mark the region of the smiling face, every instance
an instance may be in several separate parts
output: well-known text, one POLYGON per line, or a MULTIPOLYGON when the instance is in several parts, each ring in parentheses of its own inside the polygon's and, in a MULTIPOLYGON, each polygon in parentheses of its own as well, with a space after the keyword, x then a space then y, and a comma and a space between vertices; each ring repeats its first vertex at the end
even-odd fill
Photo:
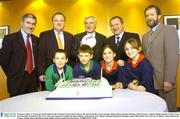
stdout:
POLYGON ((130 43, 126 43, 125 45, 125 49, 124 49, 127 56, 131 59, 135 61, 138 59, 140 51, 141 51, 139 47, 139 49, 134 48, 130 43))
POLYGON ((61 32, 64 28, 65 23, 65 19, 63 15, 57 14, 53 17, 52 21, 53 19, 53 27, 57 32, 61 32))
POLYGON ((95 32, 97 22, 96 24, 96 22, 95 18, 89 17, 90 18, 86 18, 84 22, 85 27, 86 31, 86 32, 91 33, 95 32))
POLYGON ((111 49, 107 47, 107 48, 104 49, 103 54, 103 58, 106 63, 110 63, 114 61, 114 58, 116 55, 111 49))
POLYGON ((151 9, 147 9, 145 13, 146 22, 147 26, 149 26, 151 28, 155 27, 159 22, 160 21, 161 15, 158 15, 155 8, 149 8, 151 9))
POLYGON ((35 19, 31 17, 28 17, 24 19, 21 21, 21 26, 24 31, 28 34, 32 34, 33 30, 34 31, 36 23, 36 20, 35 19))
POLYGON ((118 35, 124 31, 124 26, 121 22, 119 18, 114 18, 116 19, 112 19, 110 22, 110 24, 111 30, 114 35, 118 35))
POLYGON ((78 57, 81 63, 85 66, 87 66, 88 65, 90 60, 92 59, 93 55, 89 53, 80 52, 78 55, 78 57))
POLYGON ((66 53, 60 52, 62 53, 56 52, 55 56, 53 60, 56 65, 58 69, 63 69, 64 65, 68 62, 68 60, 65 54, 66 53))

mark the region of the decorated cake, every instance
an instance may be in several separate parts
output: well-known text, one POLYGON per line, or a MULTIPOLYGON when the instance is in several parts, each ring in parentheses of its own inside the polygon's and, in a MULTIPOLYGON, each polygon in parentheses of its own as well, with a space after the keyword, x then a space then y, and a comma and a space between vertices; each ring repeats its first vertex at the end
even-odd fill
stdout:
POLYGON ((104 98, 111 98, 112 96, 112 88, 109 84, 107 80, 105 78, 101 78, 101 80, 95 80, 88 78, 84 78, 86 79, 76 79, 64 81, 59 81, 56 85, 57 88, 46 97, 47 100, 65 99, 87 99, 104 98))

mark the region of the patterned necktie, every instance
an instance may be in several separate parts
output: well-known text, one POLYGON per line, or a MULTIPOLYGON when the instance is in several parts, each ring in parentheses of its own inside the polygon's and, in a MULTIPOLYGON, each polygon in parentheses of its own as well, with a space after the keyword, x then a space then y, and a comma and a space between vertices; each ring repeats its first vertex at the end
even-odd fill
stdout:
POLYGON ((116 37, 117 43, 117 48, 119 45, 120 41, 120 37, 118 36, 116 37))
POLYGON ((63 45, 61 39, 60 38, 60 34, 61 33, 57 32, 57 38, 56 36, 57 40, 58 48, 61 49, 63 49, 63 45))
POLYGON ((148 45, 152 40, 152 36, 154 31, 152 29, 149 34, 148 41, 148 45))
POLYGON ((32 73, 33 69, 33 64, 32 55, 32 51, 31 46, 29 41, 30 37, 30 35, 27 35, 26 44, 27 57, 26 60, 26 70, 30 75, 32 73))

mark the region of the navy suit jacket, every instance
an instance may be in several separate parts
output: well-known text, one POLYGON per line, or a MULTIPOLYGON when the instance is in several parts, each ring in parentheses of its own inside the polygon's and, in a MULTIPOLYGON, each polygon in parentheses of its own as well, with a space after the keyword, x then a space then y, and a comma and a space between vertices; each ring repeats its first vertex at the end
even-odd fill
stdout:
POLYGON ((115 42, 115 35, 114 35, 107 39, 105 43, 111 45, 116 52, 116 56, 115 59, 117 60, 121 59, 126 61, 128 58, 124 51, 124 45, 125 41, 129 39, 130 38, 134 38, 140 40, 139 35, 136 33, 124 32, 118 47, 117 46, 115 42))

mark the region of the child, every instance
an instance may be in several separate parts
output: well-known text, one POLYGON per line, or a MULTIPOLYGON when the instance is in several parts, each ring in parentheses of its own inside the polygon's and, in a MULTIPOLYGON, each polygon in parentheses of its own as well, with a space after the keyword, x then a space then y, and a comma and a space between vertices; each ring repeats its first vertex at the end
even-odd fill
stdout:
POLYGON ((101 67, 100 64, 99 64, 92 60, 93 56, 93 50, 87 45, 81 45, 78 51, 78 57, 80 62, 75 65, 73 71, 73 77, 76 78, 84 78, 89 77, 93 79, 100 79, 101 73, 100 75, 101 71, 101 67))
POLYGON ((139 91, 146 91, 154 93, 155 89, 154 91, 153 76, 153 70, 151 65, 147 59, 144 56, 141 52, 141 43, 136 39, 129 39, 125 42, 124 47, 124 49, 126 54, 129 58, 127 62, 125 62, 125 66, 128 71, 130 78, 131 76, 132 82, 127 86, 130 88, 139 91))
POLYGON ((113 87, 111 88, 114 89, 123 88, 123 84, 122 83, 125 78, 126 80, 127 81, 125 82, 130 83, 131 81, 128 82, 127 79, 128 80, 125 75, 125 71, 123 66, 119 66, 117 62, 114 59, 116 55, 116 54, 113 48, 109 45, 105 45, 103 48, 103 59, 102 63, 103 77, 104 77, 108 80, 109 84, 113 87))
POLYGON ((61 80, 61 81, 68 80, 72 80, 73 76, 72 75, 72 68, 68 65, 66 64, 68 61, 67 55, 64 50, 60 49, 58 49, 55 53, 53 60, 55 64, 50 65, 46 70, 45 75, 45 85, 47 90, 51 91, 55 90, 56 86, 55 85, 57 82, 61 80))

